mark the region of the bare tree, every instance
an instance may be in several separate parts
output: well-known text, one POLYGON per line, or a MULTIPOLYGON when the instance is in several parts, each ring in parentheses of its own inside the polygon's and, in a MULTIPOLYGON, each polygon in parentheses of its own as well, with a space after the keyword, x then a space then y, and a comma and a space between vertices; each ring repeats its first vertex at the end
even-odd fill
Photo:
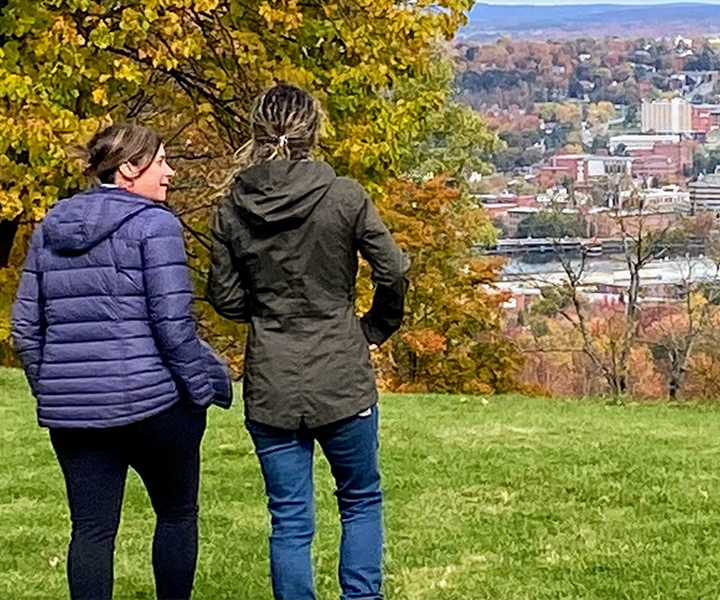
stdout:
MULTIPOLYGON (((552 305, 552 311, 562 316, 579 334, 581 346, 578 350, 585 354, 605 380, 613 396, 619 400, 627 394, 632 349, 637 346, 639 336, 642 270, 651 262, 666 255, 671 247, 681 244, 684 234, 681 228, 671 220, 665 223, 651 225, 649 221, 658 219, 658 213, 648 206, 645 198, 633 190, 623 200, 621 208, 616 206, 608 214, 615 226, 623 262, 628 276, 628 283, 621 289, 624 308, 619 335, 608 335, 605 348, 601 348, 590 326, 591 316, 591 307, 587 299, 589 263, 587 246, 580 244, 580 259, 575 258, 560 237, 551 238, 555 256, 561 265, 564 276, 562 281, 550 282, 541 290, 545 300, 552 305)), ((617 197, 621 196, 621 190, 617 188, 617 197)))
POLYGON ((677 400, 686 378, 690 360, 696 349, 704 346, 715 347, 718 341, 714 338, 713 317, 720 303, 720 243, 715 235, 707 244, 707 256, 704 263, 696 264, 688 257, 678 289, 683 300, 675 306, 676 310, 665 315, 649 325, 642 333, 642 341, 648 345, 653 355, 654 360, 662 365, 668 381, 668 394, 671 400, 677 400))

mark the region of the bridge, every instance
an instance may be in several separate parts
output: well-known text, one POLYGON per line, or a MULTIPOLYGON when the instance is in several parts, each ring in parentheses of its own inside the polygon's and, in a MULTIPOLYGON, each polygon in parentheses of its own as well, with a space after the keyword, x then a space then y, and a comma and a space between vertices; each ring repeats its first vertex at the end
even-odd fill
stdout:
POLYGON ((484 252, 491 255, 512 256, 527 254, 585 253, 589 255, 598 255, 621 252, 623 247, 621 239, 607 239, 603 240, 576 238, 555 239, 551 238, 528 238, 526 239, 499 239, 496 245, 483 248, 484 252))
MULTIPOLYGON (((624 253, 624 244, 622 238, 527 238, 525 239, 500 239, 495 246, 480 247, 476 249, 488 255, 508 256, 510 257, 522 255, 546 255, 551 256, 559 254, 576 255, 584 255, 594 257, 624 253)), ((696 254, 704 251, 705 243, 703 238, 694 237, 680 243, 670 244, 669 248, 675 251, 685 251, 691 254, 696 254)))

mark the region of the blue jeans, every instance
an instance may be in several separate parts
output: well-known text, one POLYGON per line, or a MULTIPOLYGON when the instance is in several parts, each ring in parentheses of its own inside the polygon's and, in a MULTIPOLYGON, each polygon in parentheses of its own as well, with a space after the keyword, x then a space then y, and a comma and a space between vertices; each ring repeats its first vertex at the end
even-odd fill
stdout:
POLYGON ((272 533, 270 537, 270 558, 273 589, 275 600, 315 600, 311 556, 311 544, 315 528, 313 493, 313 444, 317 440, 330 464, 335 481, 342 528, 339 568, 339 577, 342 590, 341 600, 379 600, 382 577, 382 497, 378 464, 378 411, 375 405, 368 416, 356 416, 315 429, 283 430, 248 420, 247 426, 253 440, 263 473, 272 521, 272 533))

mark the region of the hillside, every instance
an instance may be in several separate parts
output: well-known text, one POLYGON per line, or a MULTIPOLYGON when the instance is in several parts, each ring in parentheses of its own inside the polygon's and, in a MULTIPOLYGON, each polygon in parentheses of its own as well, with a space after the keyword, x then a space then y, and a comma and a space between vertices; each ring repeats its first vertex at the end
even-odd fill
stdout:
POLYGON ((520 39, 560 39, 564 38, 618 36, 648 37, 705 34, 720 33, 720 5, 693 3, 681 3, 656 6, 622 6, 606 4, 585 5, 549 6, 523 5, 519 6, 500 6, 477 2, 470 13, 468 25, 458 32, 457 40, 489 41, 505 34, 520 39))
MULTIPOLYGON (((381 401, 381 457, 386 503, 386 600, 541 600, 654 599, 691 600, 717 598, 720 569, 720 479, 717 466, 720 411, 715 407, 674 407, 662 404, 614 407, 591 401, 568 402, 516 397, 477 398, 447 395, 384 395, 381 401)), ((34 404, 19 370, 0 369, 0 451, 4 464, 0 480, 0 599, 67 598, 64 560, 70 529, 63 482, 46 432, 35 425, 34 404)), ((195 600, 271 600, 266 540, 269 529, 262 479, 239 405, 227 412, 212 408, 204 441, 200 504, 200 555, 194 595, 195 600)), ((129 477, 117 546, 115 598, 140 600, 154 597, 150 559, 154 514, 135 473, 129 477)), ((336 580, 339 527, 331 477, 326 461, 318 455, 316 472, 318 533, 313 545, 319 599, 339 598, 336 580)))

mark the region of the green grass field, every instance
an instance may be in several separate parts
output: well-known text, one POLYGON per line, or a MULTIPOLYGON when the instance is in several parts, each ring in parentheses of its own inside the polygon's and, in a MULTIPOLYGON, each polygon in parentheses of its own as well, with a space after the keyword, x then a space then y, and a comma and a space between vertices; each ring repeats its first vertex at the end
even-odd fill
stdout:
MULTIPOLYGON (((515 397, 490 398, 487 404, 474 397, 387 395, 381 401, 382 461, 386 499, 386 596, 388 600, 660 599, 717 600, 720 596, 720 409, 655 405, 609 407, 599 402, 566 402, 515 397)), ((18 370, 0 370, 0 598, 67 598, 64 559, 70 525, 62 480, 45 431, 36 427, 33 401, 18 370)), ((195 599, 270 600, 266 538, 269 526, 259 471, 238 405, 229 412, 212 409, 204 442, 201 499, 201 544, 195 599)), ((136 474, 128 482, 116 557, 116 598, 153 598, 150 555, 153 514, 136 474)), ((319 600, 337 600, 336 572, 338 528, 330 473, 323 459, 317 461, 318 533, 314 547, 319 600)))

